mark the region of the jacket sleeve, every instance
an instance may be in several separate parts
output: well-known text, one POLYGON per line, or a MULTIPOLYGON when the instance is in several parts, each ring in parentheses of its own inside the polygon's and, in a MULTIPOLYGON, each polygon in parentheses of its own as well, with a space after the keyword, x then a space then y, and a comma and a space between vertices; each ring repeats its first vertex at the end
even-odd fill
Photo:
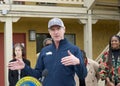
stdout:
POLYGON ((14 81, 13 77, 12 72, 9 68, 8 75, 9 86, 13 86, 13 81, 14 83, 13 79, 14 81))
POLYGON ((75 71, 77 75, 79 78, 80 79, 84 79, 87 75, 87 70, 82 57, 81 51, 78 49, 77 48, 75 55, 78 59, 79 57, 80 63, 79 65, 75 65, 74 69, 75 67, 75 71))
POLYGON ((98 71, 99 65, 96 61, 92 60, 93 64, 92 64, 94 68, 96 77, 98 81, 100 78, 100 76, 98 71))
POLYGON ((29 66, 31 66, 31 64, 29 60, 28 59, 26 64, 29 66))
POLYGON ((43 67, 43 63, 41 54, 40 54, 37 61, 35 68, 36 69, 31 68, 30 66, 26 65, 25 66, 24 70, 27 74, 28 75, 32 76, 38 79, 42 76, 43 67))

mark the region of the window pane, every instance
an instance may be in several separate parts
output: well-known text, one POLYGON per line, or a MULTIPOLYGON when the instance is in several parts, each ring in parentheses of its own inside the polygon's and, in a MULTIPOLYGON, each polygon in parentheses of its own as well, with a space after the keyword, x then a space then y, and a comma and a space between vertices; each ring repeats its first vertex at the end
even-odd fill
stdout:
POLYGON ((37 44, 36 48, 37 46, 36 50, 37 48, 37 53, 40 52, 43 47, 43 40, 47 38, 51 38, 49 34, 45 33, 37 33, 36 36, 37 36, 36 39, 36 46, 37 44))

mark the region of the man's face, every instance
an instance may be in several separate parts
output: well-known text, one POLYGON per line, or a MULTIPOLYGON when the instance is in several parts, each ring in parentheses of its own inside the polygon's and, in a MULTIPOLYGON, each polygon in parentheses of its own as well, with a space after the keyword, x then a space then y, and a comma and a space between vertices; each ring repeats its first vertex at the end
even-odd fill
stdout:
POLYGON ((65 28, 61 27, 57 25, 56 25, 54 26, 53 26, 48 30, 52 38, 55 42, 58 42, 62 39, 64 39, 65 28))

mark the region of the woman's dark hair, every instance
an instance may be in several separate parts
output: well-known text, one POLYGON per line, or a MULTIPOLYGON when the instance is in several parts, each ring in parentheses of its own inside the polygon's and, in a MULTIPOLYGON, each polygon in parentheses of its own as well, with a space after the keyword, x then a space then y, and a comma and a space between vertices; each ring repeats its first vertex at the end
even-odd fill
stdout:
POLYGON ((20 43, 16 43, 13 48, 13 57, 17 56, 15 54, 15 49, 16 47, 20 47, 22 51, 22 57, 26 56, 25 55, 25 51, 24 46, 20 43))
POLYGON ((87 58, 86 55, 85 51, 83 50, 81 50, 82 55, 84 59, 87 58))
MULTIPOLYGON (((112 35, 114 36, 110 37, 109 44, 109 51, 107 64, 109 67, 110 69, 112 65, 112 50, 113 50, 111 46, 111 41, 113 37, 116 37, 119 41, 120 43, 120 37, 117 35, 112 35)), ((120 50, 119 52, 119 57, 120 55, 120 50)))
POLYGON ((88 61, 86 55, 86 54, 84 50, 81 50, 82 56, 85 64, 86 66, 88 61))

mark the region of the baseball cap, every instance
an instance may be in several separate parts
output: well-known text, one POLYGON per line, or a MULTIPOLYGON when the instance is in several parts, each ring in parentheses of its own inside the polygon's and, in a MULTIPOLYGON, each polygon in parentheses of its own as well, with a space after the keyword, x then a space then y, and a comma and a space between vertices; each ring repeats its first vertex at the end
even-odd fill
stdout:
POLYGON ((48 28, 49 30, 52 26, 57 25, 61 27, 65 27, 63 21, 59 18, 53 18, 49 20, 48 24, 48 28))

